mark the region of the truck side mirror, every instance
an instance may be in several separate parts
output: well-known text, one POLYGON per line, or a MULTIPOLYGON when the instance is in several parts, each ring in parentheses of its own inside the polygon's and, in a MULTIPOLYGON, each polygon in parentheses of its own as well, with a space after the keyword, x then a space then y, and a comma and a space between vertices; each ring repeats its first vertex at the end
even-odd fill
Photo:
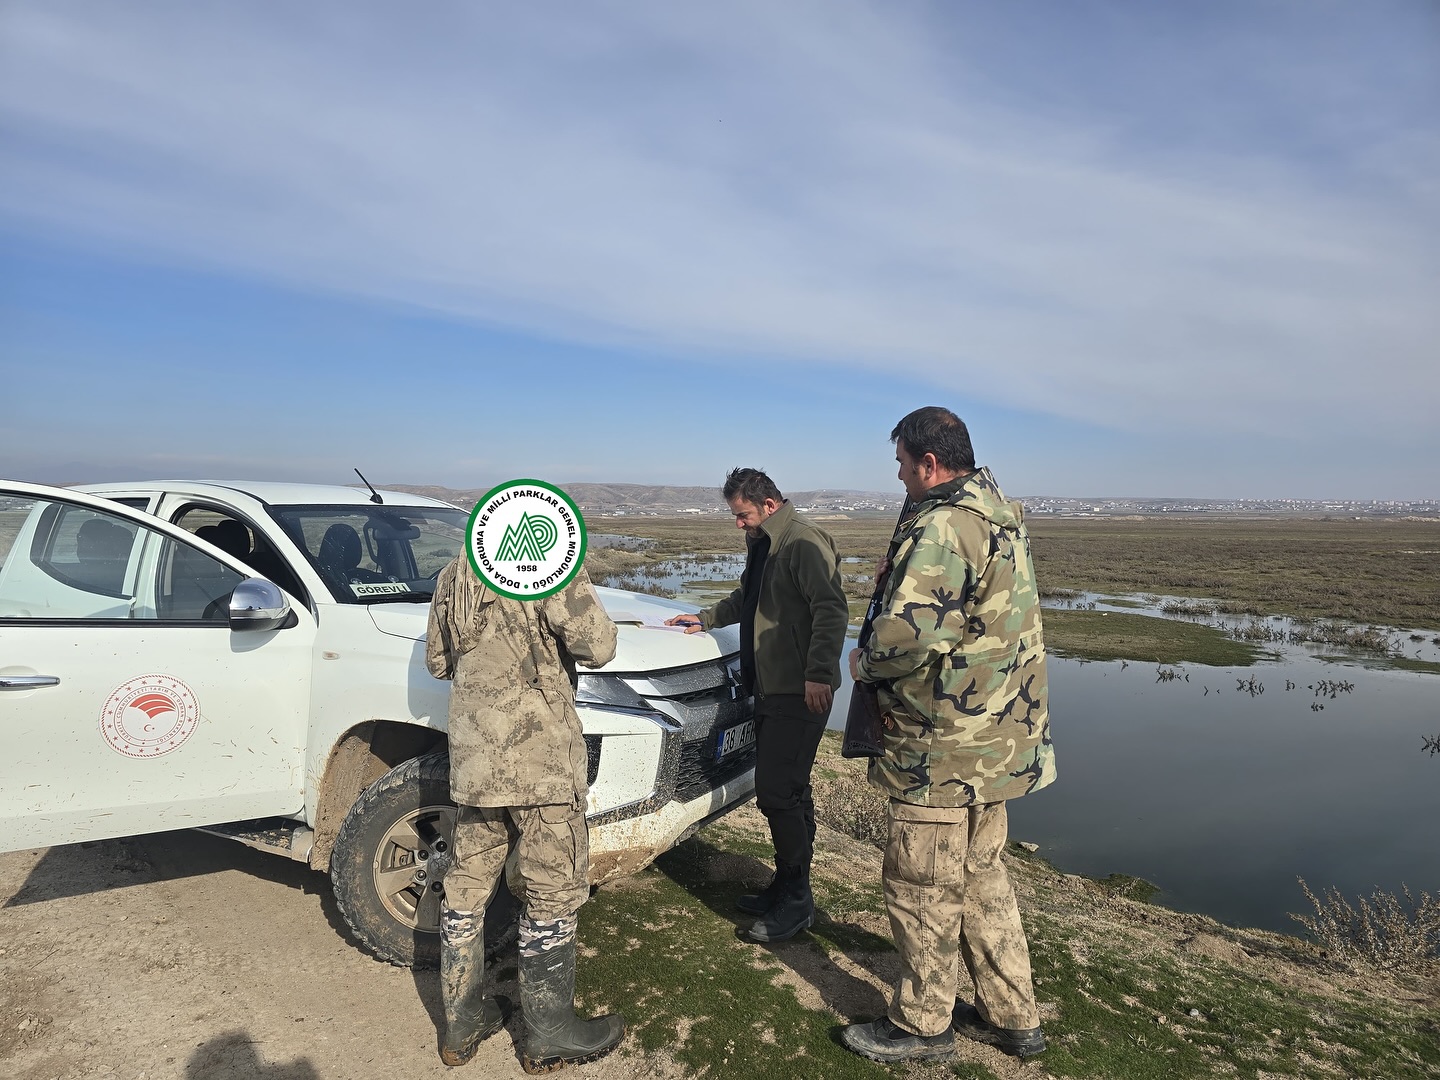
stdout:
POLYGON ((228 613, 229 626, 234 631, 266 631, 284 627, 293 621, 289 603, 283 592, 271 582, 263 578, 251 577, 243 580, 234 589, 229 600, 228 613))

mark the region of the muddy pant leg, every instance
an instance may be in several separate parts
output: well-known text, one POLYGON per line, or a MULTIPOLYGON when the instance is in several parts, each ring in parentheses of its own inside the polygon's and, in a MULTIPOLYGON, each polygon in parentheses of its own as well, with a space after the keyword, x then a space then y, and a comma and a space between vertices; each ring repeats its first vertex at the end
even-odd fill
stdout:
POLYGON ((814 809, 810 776, 829 713, 811 714, 805 706, 803 695, 767 695, 756 700, 756 804, 769 823, 777 861, 793 867, 809 867, 813 855, 814 809))
POLYGON ((564 804, 510 809, 511 815, 518 830, 517 869, 525 884, 526 894, 525 913, 520 922, 519 942, 522 955, 536 955, 573 940, 577 923, 577 911, 588 897, 588 830, 582 807, 564 804))
POLYGON ((882 880, 892 932, 901 960, 901 971, 888 1012, 891 1021, 914 1034, 931 1037, 949 1029, 956 995, 960 931, 965 888, 964 869, 967 829, 965 823, 897 820, 892 803, 882 880))
POLYGON ((1001 858, 1009 830, 1005 802, 971 807, 968 850, 965 862, 964 912, 961 933, 962 956, 976 987, 977 1006, 984 1017, 997 1026, 1015 1029, 1029 1029, 1040 1024, 1034 993, 1028 946, 1011 883, 1001 858))
POLYGON ((461 806, 457 807, 457 818, 453 843, 453 861, 443 880, 446 907, 453 913, 478 916, 474 921, 478 923, 493 894, 502 874, 510 845, 511 831, 504 808, 461 806))

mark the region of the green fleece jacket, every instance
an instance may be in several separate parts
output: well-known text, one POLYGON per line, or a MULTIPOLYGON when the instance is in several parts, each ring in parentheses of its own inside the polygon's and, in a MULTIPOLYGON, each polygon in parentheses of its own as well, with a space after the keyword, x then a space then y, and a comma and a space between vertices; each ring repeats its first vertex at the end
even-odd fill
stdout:
MULTIPOLYGON (((837 688, 840 684, 840 659, 849 617, 834 542, 826 532, 799 518, 788 500, 760 526, 770 539, 770 551, 763 567, 754 628, 755 690, 764 694, 803 694, 805 681, 821 683, 837 688)), ((742 573, 741 585, 722 601, 698 613, 705 630, 740 622, 745 579, 742 573)))

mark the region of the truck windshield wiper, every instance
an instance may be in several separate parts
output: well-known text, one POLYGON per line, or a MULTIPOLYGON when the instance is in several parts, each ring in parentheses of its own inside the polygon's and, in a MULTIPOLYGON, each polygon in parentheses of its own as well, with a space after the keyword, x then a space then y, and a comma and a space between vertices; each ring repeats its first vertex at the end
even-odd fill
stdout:
POLYGON ((433 598, 433 591, 413 591, 404 593, 390 593, 357 598, 368 604, 389 603, 427 603, 433 598))

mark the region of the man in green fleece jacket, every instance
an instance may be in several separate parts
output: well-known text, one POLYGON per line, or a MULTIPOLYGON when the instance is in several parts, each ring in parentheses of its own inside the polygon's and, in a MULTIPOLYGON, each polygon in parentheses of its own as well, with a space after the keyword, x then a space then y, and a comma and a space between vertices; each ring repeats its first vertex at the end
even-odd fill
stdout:
POLYGON ((901 966, 887 1017, 843 1029, 842 1042, 857 1053, 884 1062, 948 1057, 955 1032, 1023 1058, 1045 1050, 1033 988, 1026 937, 1001 855, 1007 839, 1006 803, 1046 786, 1055 778, 1041 610, 1022 507, 1006 499, 986 467, 977 469, 966 425, 949 409, 928 406, 904 417, 892 432, 901 480, 917 511, 899 526, 893 562, 868 644, 848 658, 853 678, 875 685, 885 721, 884 754, 870 762, 869 782, 889 798, 888 840, 881 878, 901 966), (957 968, 962 964, 975 986, 976 1006, 957 998, 957 968))
POLYGON ((764 471, 742 468, 730 471, 721 492, 747 538, 747 561, 739 587, 723 600, 695 616, 678 616, 668 621, 694 632, 740 623, 742 688, 755 696, 756 764, 756 803, 768 820, 776 853, 776 873, 771 883, 757 894, 739 897, 737 907, 760 918, 744 935, 757 943, 786 940, 814 922, 814 905, 809 884, 815 826, 810 774, 840 680, 839 663, 849 618, 834 543, 827 533, 802 519, 764 471))

